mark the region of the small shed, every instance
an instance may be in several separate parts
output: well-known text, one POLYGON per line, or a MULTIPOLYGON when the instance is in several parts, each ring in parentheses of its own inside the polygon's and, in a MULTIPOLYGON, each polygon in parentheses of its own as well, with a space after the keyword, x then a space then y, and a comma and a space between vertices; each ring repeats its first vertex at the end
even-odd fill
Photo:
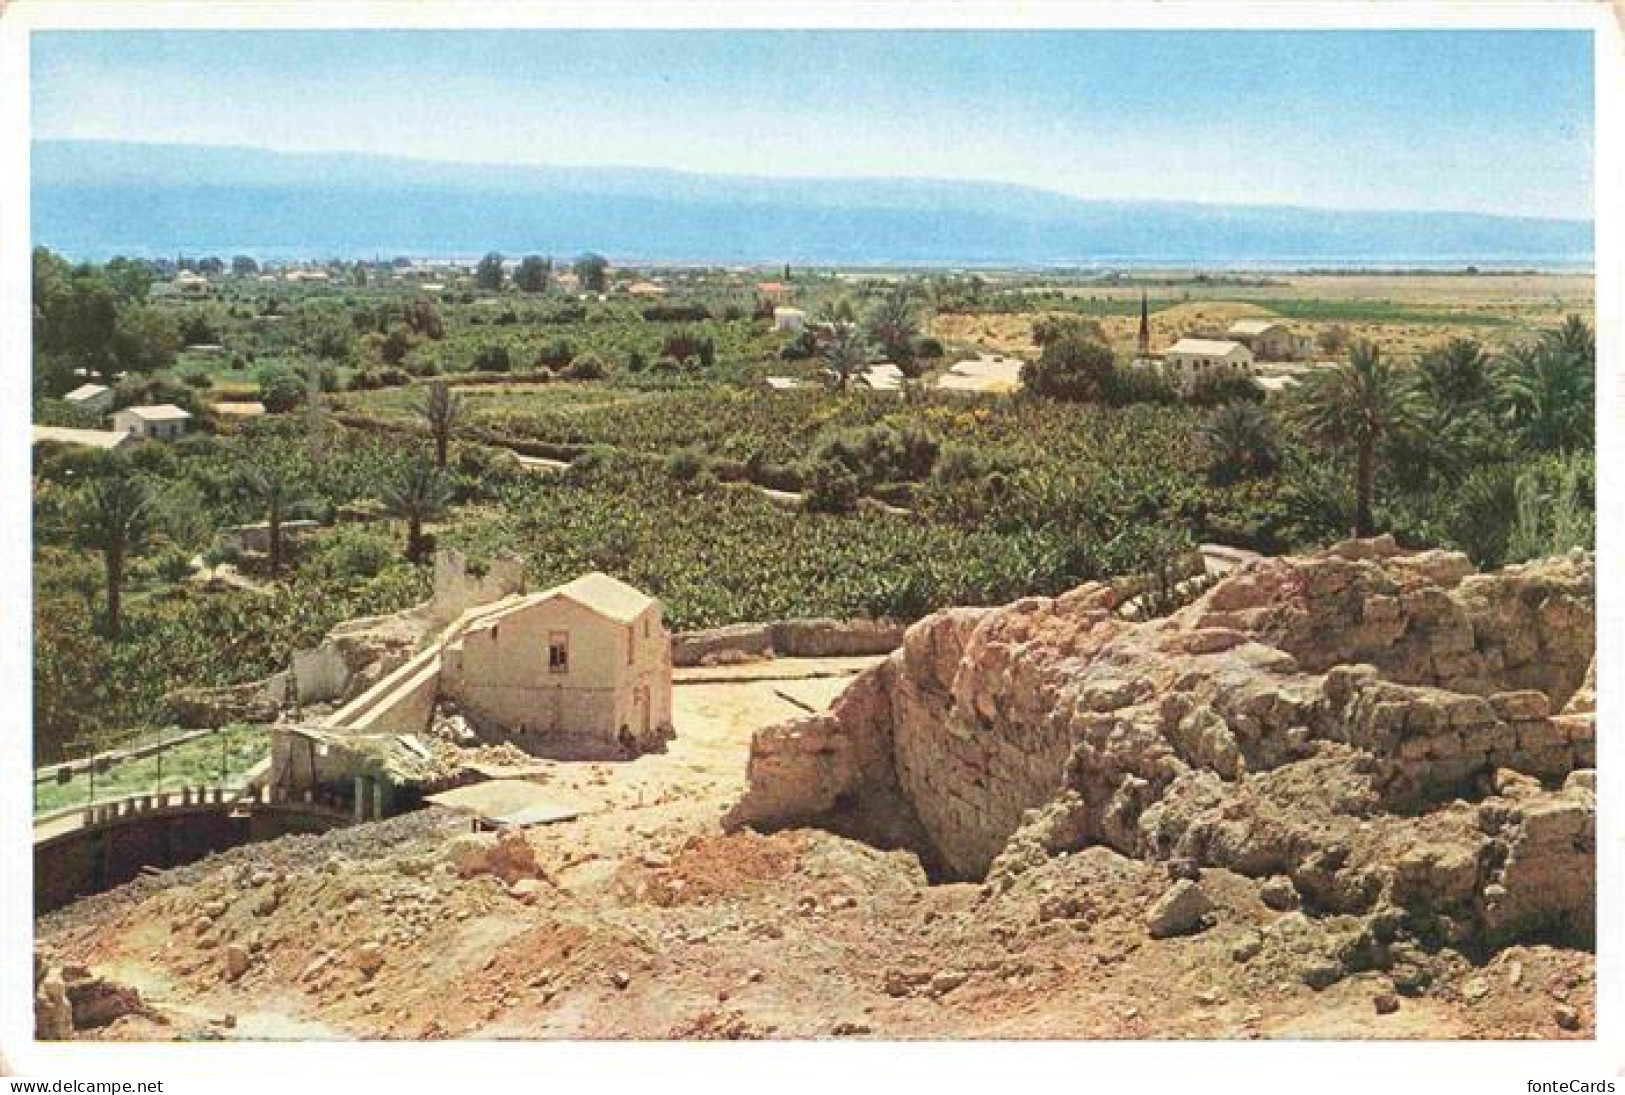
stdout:
POLYGON ((126 432, 139 439, 172 440, 184 435, 191 417, 190 413, 172 403, 130 407, 113 413, 113 423, 115 430, 126 432))
POLYGON ((1257 360, 1293 360, 1297 355, 1300 341, 1286 324, 1275 319, 1239 319, 1232 323, 1227 332, 1230 338, 1248 346, 1257 360))
POLYGON ((111 410, 114 399, 114 393, 110 387, 94 383, 86 383, 63 395, 64 402, 79 409, 96 414, 104 414, 111 410))
POLYGON ((807 315, 804 310, 791 307, 776 307, 773 312, 774 324, 774 329, 781 332, 800 333, 806 326, 807 315))

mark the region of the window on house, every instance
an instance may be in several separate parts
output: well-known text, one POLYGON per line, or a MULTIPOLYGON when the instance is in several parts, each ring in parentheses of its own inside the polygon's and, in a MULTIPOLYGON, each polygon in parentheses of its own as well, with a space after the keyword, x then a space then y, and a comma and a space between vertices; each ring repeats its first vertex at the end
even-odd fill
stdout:
POLYGON ((569 666, 569 636, 567 631, 554 631, 549 633, 549 672, 564 673, 568 672, 569 666))

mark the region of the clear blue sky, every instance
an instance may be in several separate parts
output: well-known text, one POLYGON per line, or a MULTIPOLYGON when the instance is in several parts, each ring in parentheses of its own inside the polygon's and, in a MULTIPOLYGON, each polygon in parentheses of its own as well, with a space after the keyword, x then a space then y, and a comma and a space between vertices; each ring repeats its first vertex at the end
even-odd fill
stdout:
POLYGON ((1256 202, 1358 208, 1418 208, 1584 217, 1592 215, 1593 75, 1590 32, 1447 31, 1210 32, 375 31, 43 32, 33 35, 34 136, 252 145, 283 150, 362 151, 461 161, 638 165, 741 174, 926 176, 1020 182, 1085 197, 1256 202))

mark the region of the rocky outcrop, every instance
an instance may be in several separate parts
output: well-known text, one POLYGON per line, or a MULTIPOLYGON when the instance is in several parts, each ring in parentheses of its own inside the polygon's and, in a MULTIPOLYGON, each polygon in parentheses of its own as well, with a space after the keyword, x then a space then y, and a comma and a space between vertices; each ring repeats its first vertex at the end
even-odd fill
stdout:
POLYGON ((753 742, 747 790, 731 823, 765 828, 817 824, 839 829, 880 801, 899 803, 918 819, 922 852, 949 877, 986 879, 995 887, 1058 852, 1101 844, 1138 859, 1225 869, 1269 883, 1274 900, 1307 912, 1403 920, 1413 932, 1462 943, 1547 935, 1585 936, 1593 903, 1594 799, 1586 772, 1595 766, 1593 559, 1582 552, 1480 575, 1458 552, 1401 552, 1388 537, 1342 544, 1316 555, 1259 560, 1242 567, 1167 618, 1132 623, 1120 615, 1122 589, 1093 583, 1056 598, 1028 598, 998 609, 957 609, 919 621, 889 660, 860 677, 829 713, 763 730, 753 742))

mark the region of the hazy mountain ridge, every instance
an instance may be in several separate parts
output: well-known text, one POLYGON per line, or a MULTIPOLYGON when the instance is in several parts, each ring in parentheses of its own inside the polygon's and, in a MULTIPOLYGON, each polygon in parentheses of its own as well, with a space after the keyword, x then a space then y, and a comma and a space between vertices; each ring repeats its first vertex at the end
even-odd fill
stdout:
POLYGON ((1592 255, 1593 222, 1438 212, 1385 212, 1171 202, 1090 201, 1014 184, 899 178, 774 178, 696 174, 653 168, 475 165, 347 153, 279 153, 259 149, 87 141, 36 141, 33 146, 32 204, 35 241, 80 257, 241 251, 268 256, 472 255, 489 249, 569 255, 588 248, 619 256, 678 261, 1050 263, 1133 257, 1146 261, 1394 260, 1410 258, 1584 261, 1592 255))

